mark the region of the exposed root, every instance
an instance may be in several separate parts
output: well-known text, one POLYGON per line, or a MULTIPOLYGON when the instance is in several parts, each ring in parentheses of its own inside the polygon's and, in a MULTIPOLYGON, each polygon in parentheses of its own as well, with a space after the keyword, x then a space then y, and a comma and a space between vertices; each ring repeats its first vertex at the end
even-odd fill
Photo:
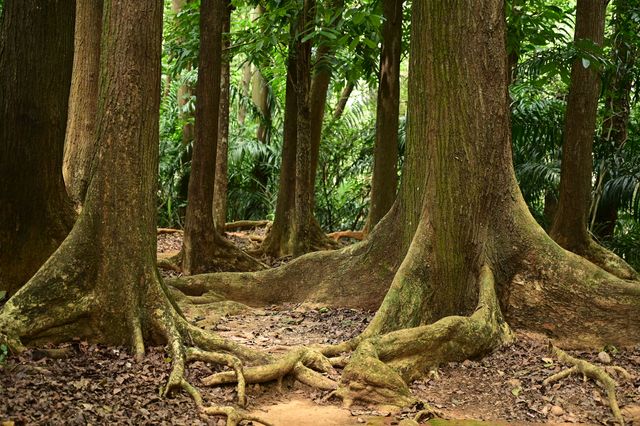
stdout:
POLYGON ((580 255, 603 269, 619 278, 627 280, 640 280, 640 274, 636 271, 626 262, 619 256, 592 240, 589 245, 586 251, 576 253, 580 255))
POLYGON ((243 220, 239 221, 231 222, 225 225, 225 231, 249 229, 257 228, 266 226, 269 227, 271 226, 272 222, 268 220, 258 220, 254 221, 250 220, 243 220))
POLYGON ((364 239, 365 235, 363 231, 338 231, 340 232, 335 232, 327 234, 327 236, 335 241, 338 241, 343 238, 350 238, 355 239, 361 241, 364 239))
MULTIPOLYGON (((484 354, 513 340, 508 326, 502 319, 494 288, 494 278, 489 266, 484 266, 480 276, 480 297, 477 309, 470 317, 451 316, 430 325, 396 331, 380 336, 361 336, 339 345, 319 345, 312 348, 299 347, 275 360, 271 359, 258 365, 245 367, 243 371, 246 383, 260 383, 280 380, 288 375, 312 387, 330 391, 329 397, 336 396, 341 398, 347 406, 357 400, 384 405, 400 407, 409 406, 418 402, 411 394, 407 383, 430 372, 441 363, 449 361, 458 361, 484 354), (333 372, 333 366, 346 366, 339 384, 324 375, 333 372)), ((211 375, 201 381, 208 386, 237 382, 238 372, 227 371, 211 375)))
POLYGON ((250 234, 250 235, 238 232, 226 232, 226 235, 245 239, 256 242, 261 243, 264 241, 265 237, 263 236, 250 234))
POLYGON ((585 381, 587 377, 599 382, 605 389, 608 398, 608 402, 615 420, 620 425, 625 425, 624 420, 619 407, 617 400, 615 388, 617 387, 617 383, 605 370, 586 361, 575 358, 558 348, 554 346, 552 349, 553 354, 557 357, 559 361, 566 364, 573 366, 547 378, 543 383, 545 386, 563 379, 575 373, 583 374, 585 381))
POLYGON ((242 410, 238 410, 232 407, 223 407, 220 406, 216 407, 205 407, 201 408, 203 413, 209 415, 225 415, 227 418, 227 426, 235 426, 240 424, 240 422, 245 421, 257 422, 266 426, 272 426, 271 423, 257 416, 252 415, 242 410))
POLYGON ((170 228, 157 228, 157 234, 159 235, 166 234, 181 233, 185 232, 183 230, 170 228))
MULTIPOLYGON (((319 373, 328 373, 333 371, 333 367, 328 359, 318 352, 303 347, 295 349, 276 360, 267 364, 250 367, 247 367, 244 372, 246 382, 251 384, 268 382, 279 380, 288 375, 292 375, 296 379, 303 383, 316 388, 326 390, 335 390, 337 386, 336 382, 319 373)), ((229 372, 223 372, 214 374, 202 380, 203 384, 210 386, 231 383, 237 379, 234 374, 229 372)))

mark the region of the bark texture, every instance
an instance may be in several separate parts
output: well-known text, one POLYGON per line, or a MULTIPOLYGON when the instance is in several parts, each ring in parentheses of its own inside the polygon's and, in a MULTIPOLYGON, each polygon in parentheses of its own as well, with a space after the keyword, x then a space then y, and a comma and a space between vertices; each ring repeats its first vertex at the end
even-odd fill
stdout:
MULTIPOLYGON (((623 278, 637 278, 638 274, 625 262, 614 254, 594 242, 589 232, 589 214, 591 203, 593 161, 592 154, 598 102, 600 91, 600 78, 598 70, 592 65, 585 67, 581 58, 577 58, 572 65, 571 82, 566 112, 558 208, 550 232, 554 240, 564 248, 582 256, 611 272, 623 278)), ((603 0, 593 1, 578 1, 577 8, 575 41, 587 40, 602 46, 604 35, 605 7, 607 3, 603 0)))
POLYGON ((355 84, 348 82, 345 86, 342 91, 339 99, 334 111, 333 119, 336 120, 340 119, 345 109, 352 92, 355 87, 355 84))
POLYGON ((398 155, 398 137, 400 94, 400 70, 402 39, 403 0, 383 0, 383 9, 384 21, 382 29, 382 48, 380 59, 379 85, 377 99, 376 132, 374 151, 373 173, 371 183, 371 200, 369 213, 365 227, 365 231, 372 229, 390 209, 395 199, 398 179, 397 169, 398 155))
POLYGON ((0 118, 0 172, 3 182, 0 189, 0 289, 12 294, 28 280, 66 237, 75 219, 71 202, 67 196, 62 175, 63 148, 73 61, 73 45, 75 1, 23 1, 7 0, 4 5, 0 37, 0 118))
POLYGON ((192 163, 189 181, 188 202, 186 213, 181 267, 184 273, 188 275, 212 271, 231 270, 252 270, 261 269, 261 264, 240 250, 223 238, 216 232, 213 215, 216 154, 216 147, 218 139, 218 123, 220 108, 222 33, 224 17, 227 12, 227 3, 223 0, 206 0, 201 3, 200 24, 200 49, 197 86, 196 91, 196 139, 193 145, 192 163))
MULTIPOLYGON (((285 107, 283 151, 275 216, 273 225, 262 246, 262 251, 274 257, 281 257, 294 254, 300 255, 310 251, 336 247, 336 244, 327 238, 313 215, 313 193, 314 187, 311 183, 311 123, 309 99, 311 66, 310 61, 310 39, 307 47, 303 46, 300 33, 307 20, 300 16, 292 20, 290 31, 290 43, 287 64, 287 75, 285 107)), ((313 11, 313 4, 305 2, 305 9, 300 12, 313 11)))
POLYGON ((214 222, 216 230, 220 233, 224 233, 227 215, 228 160, 229 128, 230 90, 230 71, 231 53, 229 52, 230 44, 230 38, 229 34, 230 28, 232 8, 231 4, 228 4, 223 24, 223 52, 221 68, 220 109, 216 157, 213 210, 214 208, 214 222))
POLYGON ((76 0, 75 45, 74 49, 73 76, 69 98, 69 110, 64 151, 63 176, 69 196, 77 206, 81 206, 85 197, 91 171, 91 165, 96 153, 95 136, 96 119, 98 104, 98 99, 100 60, 100 48, 103 5, 101 0, 76 0))

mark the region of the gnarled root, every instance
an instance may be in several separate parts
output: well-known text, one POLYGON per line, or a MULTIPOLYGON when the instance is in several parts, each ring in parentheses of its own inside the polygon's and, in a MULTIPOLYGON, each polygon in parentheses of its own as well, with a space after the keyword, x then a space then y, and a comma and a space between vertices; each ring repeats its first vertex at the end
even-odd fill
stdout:
MULTIPOLYGON (((624 425, 624 420, 619 407, 617 400, 615 388, 617 387, 617 383, 605 370, 586 361, 575 358, 558 348, 554 346, 552 349, 553 354, 557 357, 559 361, 565 364, 573 366, 551 376, 544 380, 543 384, 548 385, 563 379, 573 374, 582 374, 586 378, 590 378, 602 384, 607 394, 608 402, 615 420, 620 425, 624 425)), ((622 368, 623 376, 629 376, 629 374, 622 368)))
POLYGON ((389 404, 402 407, 417 402, 410 394, 407 383, 426 374, 439 364, 450 361, 458 361, 482 355, 512 341, 513 336, 508 326, 503 320, 495 293, 493 273, 488 266, 483 266, 480 276, 480 295, 478 307, 470 317, 450 316, 429 325, 391 332, 381 336, 366 338, 361 341, 343 372, 341 383, 336 393, 348 405, 357 400, 379 404, 389 404))
MULTIPOLYGON (((332 373, 333 368, 329 360, 320 353, 308 348, 301 347, 294 349, 280 358, 270 363, 246 368, 244 372, 246 382, 252 384, 280 380, 287 375, 291 375, 296 379, 310 386, 325 390, 335 390, 337 386, 335 382, 320 373, 332 373)), ((229 383, 236 381, 236 375, 230 372, 223 372, 214 374, 204 379, 203 383, 208 386, 212 386, 229 383)))
MULTIPOLYGON (((476 310, 470 317, 450 316, 430 325, 396 331, 380 336, 362 336, 339 345, 296 348, 279 358, 260 365, 247 367, 243 370, 246 383, 258 383, 279 380, 288 375, 306 384, 320 389, 333 391, 329 396, 339 396, 347 406, 357 400, 371 403, 401 407, 411 405, 418 402, 411 394, 407 383, 431 371, 433 367, 448 361, 459 361, 484 354, 511 341, 513 337, 508 325, 503 321, 494 289, 494 278, 490 268, 485 265, 480 276, 480 300, 476 310), (321 373, 332 373, 334 366, 345 365, 341 380, 337 383, 321 373), (338 354, 354 350, 350 358, 338 354)), ((236 382, 238 375, 234 372, 221 372, 203 379, 203 383, 210 386, 236 382)))

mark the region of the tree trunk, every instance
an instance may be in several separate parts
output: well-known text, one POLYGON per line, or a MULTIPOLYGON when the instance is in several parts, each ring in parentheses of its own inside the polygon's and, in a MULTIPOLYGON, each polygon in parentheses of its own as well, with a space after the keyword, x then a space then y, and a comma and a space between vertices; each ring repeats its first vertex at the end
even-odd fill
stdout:
MULTIPOLYGON (((563 247, 588 259, 612 273, 624 278, 633 278, 639 275, 619 257, 595 243, 589 233, 589 212, 591 200, 593 161, 592 157, 593 143, 600 86, 600 75, 593 65, 585 68, 582 58, 577 58, 572 65, 571 84, 567 105, 561 169, 561 177, 558 207, 550 233, 553 239, 563 247)), ((602 45, 604 36, 605 0, 592 1, 580 0, 577 6, 575 41, 589 40, 598 45, 602 45)))
MULTIPOLYGON (((287 81, 285 107, 283 153, 280 174, 278 196, 274 221, 272 228, 262 245, 262 251, 274 257, 279 257, 332 247, 336 244, 326 237, 313 215, 312 195, 313 187, 310 187, 310 163, 311 159, 310 142, 310 117, 309 102, 310 58, 301 58, 302 54, 307 52, 300 44, 300 37, 298 29, 305 19, 299 18, 291 26, 290 33, 291 41, 287 65, 287 81), (301 88, 301 79, 306 81, 306 86, 301 88), (298 201, 308 203, 301 206, 298 201), (300 100, 301 95, 306 98, 300 100)), ((305 2, 305 9, 309 6, 305 2)))
POLYGON ((81 206, 85 197, 91 170, 91 164, 96 152, 95 139, 95 132, 98 98, 100 59, 100 40, 103 9, 102 0, 76 0, 75 46, 74 51, 73 76, 69 101, 69 110, 64 151, 63 174, 68 194, 76 206, 81 206))
POLYGON ((216 232, 213 215, 213 207, 216 155, 220 106, 222 35, 224 17, 227 13, 227 6, 225 0, 208 0, 202 2, 200 18, 200 50, 196 96, 196 139, 193 146, 192 163, 190 176, 182 253, 182 271, 188 275, 212 271, 231 270, 254 270, 262 268, 259 263, 233 246, 216 232))
POLYGON ((220 233, 224 233, 227 215, 228 160, 229 125, 230 89, 230 70, 231 54, 229 50, 231 43, 229 35, 232 9, 231 3, 227 5, 228 10, 224 18, 223 27, 223 31, 226 35, 223 38, 223 48, 224 50, 222 59, 219 120, 218 137, 216 156, 215 181, 214 188, 214 222, 216 230, 220 233))
POLYGON ((21 1, 9 0, 5 2, 1 24, 0 44, 0 149, 3 153, 0 159, 0 175, 4 181, 0 189, 0 289, 12 294, 28 280, 65 238, 73 225, 74 217, 72 204, 67 196, 62 175, 63 149, 73 62, 73 45, 75 1, 21 1))
MULTIPOLYGON (((294 219, 293 224, 293 255, 297 257, 310 251, 313 197, 313 190, 314 186, 311 181, 312 169, 311 123, 310 98, 311 68, 311 39, 304 41, 300 40, 297 47, 297 71, 298 75, 296 88, 297 112, 296 170, 294 219)), ((303 10, 300 12, 299 27, 302 35, 313 29, 316 10, 315 0, 304 0, 303 10)))
POLYGON ((395 199, 398 179, 397 173, 398 151, 398 137, 400 94, 400 71, 402 36, 403 0, 383 0, 384 20, 382 31, 382 50, 380 58, 380 67, 379 84, 377 100, 376 135, 374 150, 374 161, 371 188, 371 203, 365 231, 373 229, 391 207, 395 199))
MULTIPOLYGON (((311 82, 309 98, 310 106, 310 139, 311 157, 310 164, 311 170, 310 175, 311 201, 312 205, 311 210, 313 211, 315 207, 315 186, 319 156, 325 113, 327 96, 328 90, 332 75, 332 70, 328 61, 333 52, 332 45, 331 47, 326 40, 316 48, 314 64, 314 74, 311 82)), ((344 0, 334 0, 331 5, 331 14, 341 14, 344 7, 344 0)), ((339 17, 334 25, 338 27, 340 18, 339 17)))
MULTIPOLYGON (((142 305, 162 302, 147 297, 148 293, 162 294, 155 265, 155 194, 158 153, 158 137, 162 1, 156 0, 131 2, 122 0, 104 0, 103 38, 97 125, 97 159, 89 184, 83 210, 66 240, 16 296, 9 300, 0 315, 0 329, 23 338, 23 342, 46 340, 67 340, 75 336, 113 344, 126 344, 141 351, 143 328, 141 322, 149 319, 140 314, 142 305)), ((43 150, 50 155, 54 150, 43 150)))
MULTIPOLYGON (((23 288, 6 303, 0 312, 0 341, 7 344, 14 350, 20 350, 23 343, 37 344, 85 339, 98 343, 129 346, 139 360, 144 354, 146 344, 165 343, 172 361, 172 371, 161 395, 167 396, 173 389, 185 389, 194 399, 202 413, 223 414, 243 421, 241 414, 215 407, 204 407, 200 392, 187 382, 184 374, 187 362, 196 360, 220 362, 235 366, 237 373, 242 375, 241 360, 269 359, 191 325, 186 321, 168 294, 155 265, 156 245, 156 185, 157 181, 162 27, 163 2, 159 0, 105 0, 97 130, 98 152, 84 207, 69 236, 23 288), (225 351, 224 355, 211 351, 225 351)), ((213 12, 225 10, 222 0, 214 8, 209 0, 202 0, 203 18, 211 24, 213 12)), ((203 33, 205 40, 216 39, 203 33)), ((29 16, 35 17, 36 7, 29 16)), ((238 403, 244 405, 244 397, 238 403)))
POLYGON ((356 85, 350 82, 347 83, 342 91, 339 99, 334 111, 333 119, 336 120, 340 119, 345 109, 349 99, 352 92, 356 85))

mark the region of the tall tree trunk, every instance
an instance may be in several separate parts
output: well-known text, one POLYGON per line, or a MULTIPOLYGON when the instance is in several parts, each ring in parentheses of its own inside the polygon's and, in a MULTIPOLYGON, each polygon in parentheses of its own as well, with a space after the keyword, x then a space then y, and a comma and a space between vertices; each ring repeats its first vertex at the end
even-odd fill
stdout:
POLYGON ((185 222, 182 256, 182 271, 188 275, 212 271, 229 270, 253 270, 262 268, 261 264, 242 252, 219 235, 215 228, 213 213, 216 155, 220 107, 222 35, 224 17, 227 13, 227 5, 225 0, 206 0, 201 3, 200 24, 200 50, 196 96, 196 139, 193 146, 192 163, 188 191, 188 201, 185 222))
POLYGON ((231 54, 229 50, 231 43, 229 35, 232 9, 230 2, 227 6, 228 11, 225 15, 223 25, 223 31, 226 35, 223 38, 223 48, 224 50, 222 59, 220 98, 220 105, 217 148, 216 153, 215 181, 214 188, 214 222, 216 230, 220 233, 224 233, 227 215, 228 160, 229 126, 230 88, 230 70, 231 54))
MULTIPOLYGON (((310 182, 312 203, 312 212, 315 206, 315 186, 325 113, 327 96, 328 90, 332 75, 332 70, 329 62, 329 58, 333 52, 332 46, 325 40, 316 50, 314 65, 314 74, 311 82, 309 98, 310 106, 310 134, 311 162, 310 182)), ((330 6, 332 15, 339 14, 340 18, 336 19, 335 27, 337 27, 341 19, 342 12, 344 8, 344 0, 334 0, 330 6)))
MULTIPOLYGON (((610 272, 625 278, 637 277, 637 273, 621 259, 594 242, 589 233, 589 212, 591 201, 593 162, 592 154, 598 102, 600 90, 600 76, 594 66, 585 67, 581 58, 577 58, 572 65, 571 82, 567 106, 562 156, 560 189, 558 207, 550 233, 553 239, 563 247, 592 261, 610 272)), ((589 40, 598 45, 602 45, 604 36, 605 0, 579 0, 577 6, 575 41, 589 40)))
MULTIPOLYGON (((299 256, 311 250, 310 244, 311 238, 311 223, 313 215, 312 206, 313 199, 312 194, 314 187, 311 182, 312 164, 310 95, 311 73, 311 39, 306 41, 300 40, 298 45, 297 64, 297 81, 296 90, 298 111, 297 124, 295 202, 293 228, 293 256, 299 256)), ((300 13, 299 26, 301 34, 305 34, 313 27, 316 10, 315 0, 304 0, 303 8, 300 13)))
MULTIPOLYGON (((161 395, 165 396, 175 389, 183 389, 193 397, 199 410, 242 420, 242 414, 218 407, 205 407, 199 391, 188 383, 184 374, 187 362, 197 360, 234 360, 229 363, 238 366, 242 360, 257 360, 265 357, 189 324, 175 305, 162 281, 155 265, 156 237, 155 222, 158 149, 163 1, 158 0, 105 0, 99 104, 97 124, 98 155, 82 212, 66 240, 20 291, 0 309, 0 341, 19 351, 24 343, 64 342, 79 338, 101 343, 129 346, 138 359, 143 358, 146 344, 166 344, 174 366, 161 395), (209 352, 213 350, 225 351, 225 355, 209 352)), ((210 0, 202 0, 204 20, 216 10, 224 11, 224 3, 214 9, 210 0)), ((244 399, 240 398, 239 405, 245 405, 244 399)), ((216 37, 204 36, 208 40, 216 37)))
MULTIPOLYGON (((262 246, 264 252, 274 257, 280 257, 311 250, 331 247, 330 242, 313 216, 313 205, 298 205, 298 200, 311 203, 310 172, 309 164, 311 160, 310 145, 309 89, 310 81, 310 59, 300 58, 304 52, 300 40, 300 29, 305 20, 299 17, 292 19, 290 33, 290 44, 287 63, 287 84, 286 89, 283 150, 277 203, 273 226, 262 246), (300 87, 300 78, 307 81, 305 89, 300 87), (301 93, 307 100, 300 100, 301 93), (301 63, 305 69, 300 71, 301 63), (304 146, 300 147, 302 137, 304 146), (306 109, 301 114, 300 108, 306 109), (302 116, 304 123, 299 122, 302 116)), ((309 12, 309 4, 305 3, 305 10, 309 12)))
POLYGON ((12 294, 28 280, 66 237, 73 224, 74 218, 72 204, 67 196, 62 175, 63 149, 73 62, 73 43, 75 8, 75 1, 6 0, 2 17, 0 39, 0 145, 0 172, 3 182, 0 189, 0 289, 12 294))
POLYGON ((246 118, 247 112, 245 100, 249 98, 250 85, 252 76, 252 67, 251 63, 247 59, 244 63, 242 67, 242 76, 240 84, 240 89, 241 97, 238 108, 238 121, 240 125, 244 125, 246 118))
POLYGON ((355 87, 355 83, 347 82, 341 93, 340 97, 334 111, 333 119, 336 120, 340 119, 345 109, 352 92, 355 87))
POLYGON ((376 135, 374 150, 374 161, 371 188, 371 203, 365 231, 373 229, 391 207, 396 197, 397 181, 399 108, 400 102, 400 71, 402 36, 403 0, 383 0, 384 20, 382 31, 382 50, 380 58, 380 67, 379 84, 377 100, 376 135))
POLYGON ((69 100, 69 110, 64 151, 63 174, 68 194, 72 200, 77 206, 81 206, 84 200, 90 176, 92 162, 97 148, 95 144, 95 131, 98 100, 100 57, 100 42, 103 8, 102 0, 76 0, 76 12, 73 75, 69 100))
POLYGON ((298 105, 296 91, 298 75, 297 67, 298 61, 297 57, 298 51, 296 39, 296 26, 292 18, 290 33, 290 45, 288 51, 286 81, 285 108, 282 155, 278 194, 273 225, 262 246, 265 253, 275 257, 281 257, 292 253, 293 249, 291 242, 293 211, 295 204, 297 127, 298 105))
MULTIPOLYGON (((602 124, 602 135, 609 144, 616 149, 620 149, 625 143, 628 137, 628 128, 630 113, 630 104, 631 90, 634 78, 633 71, 638 53, 638 48, 630 38, 630 34, 637 34, 640 30, 640 25, 632 19, 634 10, 638 11, 638 6, 633 6, 629 0, 616 0, 614 4, 615 10, 613 20, 613 37, 614 43, 612 51, 612 61, 614 65, 614 69, 607 92, 608 96, 605 101, 606 116, 602 124)), ((617 220, 618 206, 616 202, 605 205, 599 202, 595 218, 597 225, 594 230, 600 239, 608 239, 612 237, 617 220)), ((606 180, 606 175, 598 189, 601 190, 606 180)))

